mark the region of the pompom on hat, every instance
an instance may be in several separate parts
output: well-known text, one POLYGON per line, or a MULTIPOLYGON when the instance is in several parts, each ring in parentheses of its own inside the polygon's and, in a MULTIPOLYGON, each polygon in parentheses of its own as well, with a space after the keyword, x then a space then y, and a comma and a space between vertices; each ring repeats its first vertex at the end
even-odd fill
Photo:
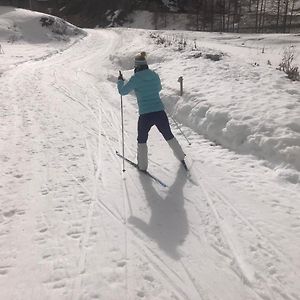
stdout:
POLYGON ((146 52, 142 51, 144 52, 139 53, 136 57, 135 55, 135 66, 138 67, 136 66, 148 65, 147 61, 146 60, 146 52))

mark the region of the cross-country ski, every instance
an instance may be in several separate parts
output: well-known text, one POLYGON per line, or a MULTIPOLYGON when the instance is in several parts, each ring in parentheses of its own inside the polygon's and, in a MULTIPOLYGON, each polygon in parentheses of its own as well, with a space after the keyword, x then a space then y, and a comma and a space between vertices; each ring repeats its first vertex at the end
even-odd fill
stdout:
POLYGON ((118 156, 123 159, 124 158, 126 162, 130 164, 130 165, 134 167, 138 170, 144 174, 148 176, 155 181, 164 187, 166 187, 168 186, 155 176, 150 173, 149 171, 145 170, 140 170, 138 166, 139 165, 135 163, 131 160, 123 156, 117 151, 116 152, 117 156, 118 156))

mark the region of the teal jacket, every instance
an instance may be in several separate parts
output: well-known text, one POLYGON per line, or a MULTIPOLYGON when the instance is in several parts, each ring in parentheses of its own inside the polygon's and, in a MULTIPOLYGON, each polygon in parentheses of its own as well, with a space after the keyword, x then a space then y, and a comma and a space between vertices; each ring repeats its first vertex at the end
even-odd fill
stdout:
POLYGON ((134 74, 125 85, 124 80, 118 80, 118 90, 121 95, 127 95, 130 91, 134 90, 136 95, 139 109, 139 115, 143 114, 160 111, 164 110, 164 106, 159 95, 160 90, 162 89, 161 84, 160 78, 159 78, 158 74, 151 70, 147 69, 146 70, 140 71, 134 74))

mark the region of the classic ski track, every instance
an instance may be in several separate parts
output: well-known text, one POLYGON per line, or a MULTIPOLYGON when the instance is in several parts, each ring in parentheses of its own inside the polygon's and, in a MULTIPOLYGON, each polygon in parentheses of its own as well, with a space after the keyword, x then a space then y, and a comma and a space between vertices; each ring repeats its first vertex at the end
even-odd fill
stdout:
MULTIPOLYGON (((62 166, 69 175, 74 179, 75 179, 76 183, 85 189, 91 200, 88 206, 88 213, 85 221, 86 223, 84 229, 83 235, 81 238, 81 242, 79 245, 80 248, 79 253, 79 259, 77 276, 72 279, 73 281, 72 288, 73 286, 72 293, 72 299, 79 299, 80 297, 81 279, 82 279, 81 275, 85 269, 87 253, 87 246, 90 236, 91 226, 95 203, 97 190, 96 187, 96 178, 94 177, 95 182, 93 183, 94 190, 91 194, 88 190, 77 178, 69 169, 64 166, 62 166)), ((52 114, 49 115, 52 119, 53 125, 55 122, 52 117, 52 114)), ((60 243, 62 246, 63 244, 61 241, 60 243)))
MULTIPOLYGON (((19 84, 11 90, 15 94, 15 98, 22 102, 24 97, 31 99, 30 107, 39 118, 42 119, 40 109, 36 109, 40 103, 39 99, 36 95, 42 94, 40 87, 36 84, 37 80, 33 80, 30 84, 32 88, 32 83, 35 91, 37 91, 33 96, 34 98, 32 99, 32 94, 28 95, 28 90, 21 88, 26 87, 28 82, 29 82, 30 78, 39 79, 39 77, 35 74, 39 74, 40 70, 36 67, 34 70, 30 70, 25 77, 21 76, 22 74, 17 73, 13 75, 13 82, 18 82, 19 84), (31 104, 34 103, 34 106, 31 104), (23 82, 23 84, 19 83, 23 82)), ((43 211, 40 216, 35 216, 35 223, 45 223, 47 229, 47 233, 51 235, 51 241, 53 241, 57 249, 64 249, 64 243, 58 235, 53 233, 53 230, 51 225, 48 221, 43 211)), ((62 254, 58 257, 56 252, 52 250, 51 254, 53 258, 53 268, 49 277, 54 278, 55 268, 59 265, 65 273, 65 267, 67 264, 66 260, 62 254)), ((45 156, 47 167, 47 175, 48 181, 49 163, 50 159, 49 159, 47 150, 45 152, 45 156)), ((49 279, 49 281, 43 282, 43 284, 50 283, 56 284, 58 283, 58 281, 55 283, 51 281, 53 279, 49 279)), ((35 246, 41 249, 41 245, 35 240, 35 246)), ((52 200, 53 198, 51 193, 46 196, 51 198, 52 200)), ((63 283, 67 277, 62 277, 61 280, 63 283)), ((21 107, 26 107, 26 105, 21 105, 21 107)), ((49 236, 46 240, 50 240, 49 236)), ((52 118, 52 115, 49 116, 52 118)))
MULTIPOLYGON (((268 244, 273 251, 277 253, 277 255, 282 257, 285 262, 289 264, 290 267, 294 269, 294 271, 296 271, 295 267, 291 263, 290 259, 275 245, 273 241, 272 241, 267 237, 258 229, 236 208, 228 201, 226 195, 219 190, 213 187, 212 185, 203 175, 202 177, 202 181, 204 181, 206 186, 210 193, 223 202, 225 205, 227 207, 234 212, 235 215, 250 229, 254 232, 263 240, 268 244)), ((203 187, 204 189, 204 184, 203 187)))
MULTIPOLYGON (((164 276, 168 278, 170 284, 178 290, 188 299, 193 299, 188 297, 182 288, 178 287, 174 280, 167 274, 173 274, 177 278, 184 284, 184 280, 180 277, 176 271, 162 260, 157 252, 145 243, 145 240, 139 232, 136 229, 132 227, 131 230, 135 235, 136 238, 138 238, 140 243, 143 243, 144 247, 149 251, 153 258, 154 256, 159 263, 164 266, 169 272, 165 271, 160 267, 158 262, 155 262, 149 258, 149 254, 146 256, 148 260, 155 268, 157 272, 164 276)), ((203 296, 199 288, 195 283, 192 277, 182 260, 181 257, 176 265, 181 267, 181 268, 186 275, 191 285, 199 296, 199 300, 203 300, 203 296)), ((139 182, 137 183, 138 180, 135 179, 133 175, 129 175, 130 178, 135 188, 142 197, 144 194, 141 189, 139 182)))
MULTIPOLYGON (((72 278, 72 282, 71 287, 72 285, 72 289, 70 292, 72 295, 72 299, 79 299, 79 292, 81 284, 81 274, 84 270, 85 268, 86 252, 86 246, 88 242, 90 235, 91 222, 94 209, 94 198, 91 197, 91 200, 88 207, 88 215, 86 219, 86 224, 85 229, 81 238, 81 242, 79 245, 80 248, 79 253, 79 257, 78 272, 77 276, 72 278)), ((79 182, 75 175, 66 168, 67 167, 61 166, 70 174, 72 174, 72 178, 76 179, 77 184, 79 182)), ((64 248, 63 247, 64 242, 60 239, 59 238, 60 244, 60 248, 64 248)), ((53 124, 56 121, 52 119, 52 114, 50 114, 51 119, 53 124)), ((67 266, 65 258, 64 260, 65 264, 63 264, 67 266)), ((57 235, 55 235, 52 232, 52 237, 57 235)), ((56 241, 58 238, 56 237, 56 241)))
MULTIPOLYGON (((267 237, 258 229, 253 225, 251 221, 250 221, 236 208, 228 201, 226 196, 220 191, 215 189, 210 188, 210 193, 215 196, 220 200, 235 213, 236 216, 249 228, 258 235, 260 239, 261 239, 267 242, 272 250, 277 253, 277 255, 282 257, 285 262, 289 264, 290 267, 296 271, 295 267, 294 266, 288 257, 275 245, 273 241, 272 241, 267 237)), ((207 187, 209 187, 209 184, 206 184, 207 187)))
MULTIPOLYGON (((126 178, 123 177, 122 181, 123 189, 124 214, 124 216, 125 224, 121 224, 124 226, 125 234, 125 254, 126 252, 125 258, 128 264, 129 260, 128 259, 128 229, 130 229, 130 232, 134 238, 136 244, 138 239, 138 243, 144 243, 145 241, 138 235, 136 233, 131 227, 128 227, 127 222, 127 207, 126 203, 129 205, 127 206, 131 208, 130 210, 132 211, 130 200, 128 196, 128 189, 126 185, 126 178)), ((167 277, 170 282, 171 282, 172 286, 178 288, 176 285, 167 274, 167 273, 162 271, 161 269, 156 266, 155 269, 160 274, 161 278, 163 278, 167 277)), ((106 132, 105 137, 107 139, 109 148, 111 149, 111 153, 113 153, 114 157, 116 156, 114 150, 115 152, 114 147, 109 140, 109 136, 106 132)), ((128 298, 128 269, 126 269, 126 275, 125 275, 127 296, 128 298)), ((154 264, 153 259, 149 259, 149 255, 153 255, 153 253, 149 252, 151 253, 147 255, 147 259, 149 263, 154 264)), ((134 180, 132 175, 129 175, 129 177, 134 184, 134 185, 137 190, 137 186, 138 186, 134 180)), ((110 120, 104 112, 107 121, 109 121, 110 120)), ((128 177, 127 176, 128 172, 125 172, 127 173, 121 175, 128 177)), ((116 131, 116 128, 112 125, 112 129, 116 131)), ((141 193, 140 189, 138 193, 141 193)), ((122 172, 121 169, 120 167, 120 172, 122 172)), ((128 268, 127 263, 126 266, 128 268)), ((182 295, 183 291, 181 291, 182 295)))
POLYGON ((126 262, 125 269, 125 286, 126 300, 129 299, 128 296, 129 287, 128 286, 128 265, 129 261, 128 256, 128 222, 127 224, 128 215, 126 201, 129 202, 126 196, 126 189, 124 180, 123 178, 122 187, 123 191, 122 200, 123 198, 124 220, 125 224, 124 225, 124 257, 126 262))
MULTIPOLYGON (((129 205, 129 200, 127 197, 127 193, 125 184, 125 178, 123 178, 122 183, 122 187, 123 193, 122 197, 123 201, 123 216, 124 224, 123 222, 124 228, 124 258, 126 263, 125 266, 125 275, 124 273, 125 278, 124 283, 125 281, 125 300, 129 299, 128 296, 129 287, 128 276, 128 265, 129 261, 128 256, 128 226, 127 222, 128 216, 127 201, 129 205)), ((100 97, 100 101, 97 101, 99 112, 99 116, 104 117, 106 124, 110 125, 112 130, 117 132, 115 119, 113 118, 113 122, 109 121, 111 120, 107 115, 104 109, 103 110, 104 104, 103 106, 104 102, 102 97, 100 97), (101 103, 102 105, 99 104, 101 103)), ((113 151, 113 147, 111 142, 110 141, 109 136, 106 132, 104 135, 105 141, 106 139, 106 144, 108 144, 111 151, 112 152, 113 151)), ((98 143, 100 143, 100 134, 101 130, 104 131, 105 126, 99 126, 99 130, 98 143)), ((114 116, 114 115, 110 109, 110 113, 112 117, 114 116)), ((100 144, 98 147, 100 148, 100 144)), ((100 121, 99 124, 101 123, 100 121)))
MULTIPOLYGON (((231 242, 226 233, 226 232, 223 227, 222 223, 220 219, 220 215, 215 206, 210 199, 208 195, 204 192, 205 197, 209 207, 210 207, 212 213, 221 231, 223 241, 227 246, 231 253, 231 257, 232 261, 237 263, 239 270, 241 274, 237 274, 241 281, 249 286, 249 288, 253 290, 253 291, 260 299, 264 299, 264 297, 257 292, 255 288, 251 286, 250 282, 251 282, 248 278, 248 276, 244 273, 243 268, 240 262, 239 263, 239 259, 238 255, 236 255, 231 242)), ((200 184, 202 191, 202 184, 200 184)), ((191 200, 190 200, 190 202, 195 202, 191 200)), ((228 257, 227 253, 225 257, 228 257)), ((222 252, 217 251, 220 253, 222 252)), ((231 271, 235 272, 234 270, 231 271)))
MULTIPOLYGON (((263 242, 275 252, 277 257, 279 257, 284 261, 294 270, 296 275, 297 271, 291 263, 290 259, 267 237, 259 230, 230 203, 226 199, 226 197, 220 192, 218 188, 210 188, 209 191, 223 202, 225 206, 232 210, 237 217, 253 232, 255 232, 263 242)), ((206 191, 205 186, 209 188, 210 184, 205 178, 204 174, 202 174, 201 179, 197 178, 197 185, 200 185, 201 191, 206 191), (198 183, 202 181, 206 182, 201 184, 198 183)), ((219 211, 215 207, 215 205, 210 205, 212 211, 216 218, 219 219, 218 214, 219 216, 219 211)), ((230 249, 232 249, 229 242, 223 229, 222 230, 222 235, 230 249)), ((160 169, 164 171, 165 174, 170 171, 168 168, 159 165, 160 169)), ((186 197, 183 197, 191 202, 195 205, 195 201, 191 200, 186 197)), ((272 296, 273 293, 269 286, 268 288, 272 296)), ((258 296, 262 298, 262 296, 255 291, 258 296)), ((152 161, 153 164, 158 165, 155 161, 152 161)), ((206 197, 208 200, 209 196, 206 192, 206 197)), ((256 287, 249 286, 252 290, 256 287)), ((268 280, 264 279, 265 283, 267 284, 268 280)), ((240 271, 243 273, 241 266, 240 267, 240 271)), ((218 224, 219 222, 222 228, 222 225, 218 219, 218 224)), ((236 262, 239 260, 235 258, 236 262)), ((264 249, 266 250, 270 252, 270 250, 264 249)), ((237 257, 234 254, 233 257, 237 257)), ((289 294, 287 293, 283 297, 289 294)), ((288 297, 294 297, 289 295, 288 297)), ((231 250, 231 251, 233 255, 233 251, 231 250)), ((281 287, 281 285, 283 284, 279 283, 281 287)), ((202 168, 197 168, 200 169, 202 168)), ((259 276, 261 275, 256 275, 259 276)))
POLYGON ((172 289, 174 288, 177 292, 178 293, 184 297, 184 299, 190 300, 191 299, 186 293, 186 292, 175 282, 179 280, 182 281, 182 280, 178 275, 177 273, 172 270, 169 266, 162 261, 159 257, 150 247, 146 245, 143 238, 139 237, 139 233, 133 228, 131 228, 131 232, 132 234, 135 238, 133 242, 140 250, 144 255, 144 256, 150 264, 155 272, 159 275, 161 279, 169 285, 172 289), (169 275, 173 273, 173 276, 169 275), (177 280, 175 279, 173 278, 177 278, 177 280), (165 268, 166 270, 163 269, 165 268))
MULTIPOLYGON (((235 260, 239 267, 241 274, 245 280, 245 283, 261 298, 265 297, 257 289, 259 285, 259 280, 262 280, 270 294, 270 297, 273 297, 273 291, 269 284, 274 281, 273 277, 270 282, 269 278, 271 278, 271 275, 268 279, 260 274, 256 274, 257 278, 252 280, 248 278, 248 277, 243 270, 243 268, 239 261, 239 257, 235 253, 234 247, 231 243, 227 235, 226 230, 224 230, 221 219, 226 220, 219 211, 217 207, 213 202, 209 193, 219 196, 217 198, 223 202, 226 207, 233 211, 236 216, 244 223, 247 228, 254 232, 276 253, 277 257, 283 257, 286 262, 287 258, 281 254, 281 251, 277 250, 269 240, 269 239, 264 237, 264 235, 251 224, 240 212, 225 200, 223 195, 217 194, 220 193, 217 188, 210 187, 210 183, 202 175, 202 182, 200 183, 200 187, 203 192, 211 210, 217 221, 221 230, 223 236, 235 260)), ((283 294, 277 291, 283 298, 287 297, 290 299, 295 299, 287 291, 283 294)), ((284 290, 285 290, 281 283, 276 279, 276 283, 274 286, 277 284, 284 290)), ((294 269, 294 267, 288 262, 292 269, 294 269)), ((270 253, 270 250, 266 249, 265 250, 270 253)))
MULTIPOLYGON (((92 199, 89 206, 88 211, 88 216, 86 220, 85 231, 82 238, 83 243, 80 252, 78 276, 74 278, 75 282, 73 285, 73 293, 78 291, 80 287, 81 283, 81 278, 80 273, 85 267, 85 262, 87 253, 86 252, 86 245, 90 236, 91 224, 93 213, 94 207, 94 203, 97 199, 97 203, 106 214, 118 221, 120 224, 124 225, 124 221, 114 214, 114 212, 106 206, 106 204, 101 201, 98 197, 96 198, 96 188, 92 194, 85 186, 85 185, 81 183, 73 173, 64 166, 62 166, 69 175, 75 180, 77 184, 81 186, 90 197, 92 199)), ((60 89, 60 91, 67 97, 72 100, 81 105, 86 109, 90 111, 95 117, 95 119, 99 122, 99 119, 97 120, 97 116, 95 116, 94 111, 89 106, 83 105, 84 104, 68 94, 68 91, 60 89)), ((63 243, 58 241, 57 236, 55 239, 59 247, 62 248, 63 243)), ((38 64, 36 69, 35 67, 34 75, 30 75, 35 78, 35 73, 39 71, 39 66, 38 64)), ((51 233, 51 234, 54 238, 56 236, 51 233)), ((18 79, 14 82, 20 82, 18 79)), ((99 172, 99 164, 97 170, 99 172)), ((66 263, 62 264, 66 266, 66 263)), ((57 79, 56 77, 56 82, 58 82, 57 79)), ((78 298, 80 296, 77 294, 78 298)), ((110 150, 113 152, 113 149, 110 150)), ((19 76, 23 74, 17 75, 19 76)), ((60 258, 63 259, 63 257, 60 258)))

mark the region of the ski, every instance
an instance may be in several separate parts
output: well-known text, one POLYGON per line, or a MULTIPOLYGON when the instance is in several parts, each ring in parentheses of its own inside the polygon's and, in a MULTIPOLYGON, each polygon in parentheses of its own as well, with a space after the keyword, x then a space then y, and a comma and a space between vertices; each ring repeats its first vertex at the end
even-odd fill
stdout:
POLYGON ((129 159, 125 157, 117 151, 116 152, 117 156, 118 156, 123 159, 123 157, 125 161, 134 167, 139 171, 148 176, 156 182, 163 186, 163 187, 167 187, 168 186, 159 179, 147 171, 143 171, 139 169, 137 164, 129 159))
POLYGON ((185 170, 188 172, 189 170, 184 160, 182 160, 181 163, 185 170))

